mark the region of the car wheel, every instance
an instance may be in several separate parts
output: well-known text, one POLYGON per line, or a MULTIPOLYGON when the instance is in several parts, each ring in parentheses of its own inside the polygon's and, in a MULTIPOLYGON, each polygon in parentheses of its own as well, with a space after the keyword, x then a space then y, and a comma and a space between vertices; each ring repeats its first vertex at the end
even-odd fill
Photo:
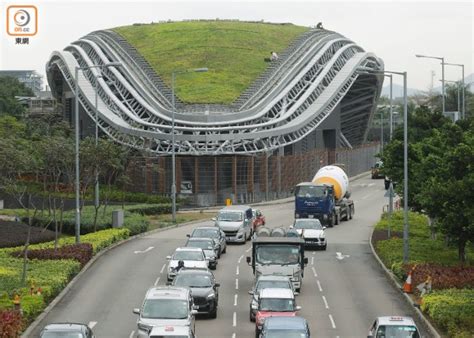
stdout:
POLYGON ((322 249, 325 250, 327 249, 327 244, 323 246, 322 249))
POLYGON ((222 252, 223 254, 226 253, 226 246, 225 244, 223 251, 222 252))
POLYGON ((340 223, 339 216, 340 215, 335 215, 335 220, 334 224, 337 225, 340 223))
POLYGON ((353 217, 353 208, 351 205, 349 208, 349 213, 348 218, 350 221, 353 217))
POLYGON ((250 309, 249 319, 251 322, 255 322, 255 318, 252 314, 252 312, 250 309))
POLYGON ((209 314, 209 317, 214 319, 217 318, 217 306, 215 306, 213 310, 213 312, 212 310, 209 314))

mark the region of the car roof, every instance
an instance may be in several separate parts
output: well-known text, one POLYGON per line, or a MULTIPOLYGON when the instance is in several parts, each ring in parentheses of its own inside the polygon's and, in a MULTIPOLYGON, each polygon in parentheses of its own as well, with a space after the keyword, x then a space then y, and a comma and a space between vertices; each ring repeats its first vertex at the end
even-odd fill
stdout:
POLYGON ((267 275, 266 275, 262 275, 258 278, 257 283, 261 281, 286 281, 290 282, 290 280, 288 276, 267 275))
POLYGON ((82 332, 87 326, 86 324, 78 323, 53 323, 46 325, 43 330, 48 331, 65 331, 63 330, 72 331, 80 331, 82 332))
POLYGON ((209 237, 191 237, 187 240, 190 241, 210 241, 214 242, 214 239, 209 237))
POLYGON ((403 316, 383 316, 377 318, 379 325, 387 325, 385 326, 392 325, 411 325, 416 326, 415 322, 414 321, 411 317, 403 316))
POLYGON ((177 272, 177 275, 188 274, 195 274, 208 275, 213 276, 213 273, 206 268, 207 269, 201 268, 183 268, 177 272))
POLYGON ((189 296, 190 290, 186 288, 170 286, 159 286, 157 287, 153 287, 149 289, 146 294, 145 299, 178 299, 187 300, 189 296))
POLYGON ((150 336, 159 335, 173 336, 174 335, 179 336, 188 335, 189 333, 189 326, 170 325, 166 325, 164 326, 154 326, 151 330, 149 334, 150 336))
POLYGON ((265 320, 265 325, 267 329, 277 330, 298 329, 302 330, 306 329, 307 322, 304 318, 297 316, 293 317, 270 317, 265 320))
POLYGON ((294 299, 294 294, 292 290, 285 288, 265 288, 260 291, 260 298, 277 298, 294 299))
POLYGON ((189 247, 179 247, 177 248, 176 248, 175 252, 182 251, 195 251, 202 252, 202 249, 201 248, 189 247))
POLYGON ((194 229, 193 228, 193 233, 196 230, 219 230, 219 228, 215 226, 201 226, 203 227, 198 227, 194 229))

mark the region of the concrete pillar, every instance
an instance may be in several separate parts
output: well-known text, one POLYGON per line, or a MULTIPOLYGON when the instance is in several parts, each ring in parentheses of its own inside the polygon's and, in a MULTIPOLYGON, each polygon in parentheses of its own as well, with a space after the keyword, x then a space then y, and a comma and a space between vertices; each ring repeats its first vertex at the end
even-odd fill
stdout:
POLYGON ((254 156, 250 156, 249 158, 248 156, 248 165, 247 184, 247 190, 249 193, 253 193, 254 191, 254 156))
POLYGON ((232 190, 234 197, 234 203, 238 202, 237 201, 237 157, 234 155, 232 158, 232 190))
POLYGON ((176 192, 178 195, 181 191, 182 172, 181 165, 181 158, 177 156, 176 159, 176 192))
POLYGON ((194 182, 193 193, 196 194, 199 192, 199 157, 196 156, 194 159, 194 182))
POLYGON ((215 202, 217 206, 218 200, 218 159, 215 155, 214 160, 214 186, 215 202))

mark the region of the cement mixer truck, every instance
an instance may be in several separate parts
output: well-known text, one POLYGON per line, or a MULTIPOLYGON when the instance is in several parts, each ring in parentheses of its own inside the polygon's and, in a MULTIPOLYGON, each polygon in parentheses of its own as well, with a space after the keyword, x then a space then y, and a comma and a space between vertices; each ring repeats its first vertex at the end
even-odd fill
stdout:
POLYGON ((349 199, 350 195, 349 188, 349 180, 345 172, 341 167, 335 165, 331 165, 320 168, 311 182, 304 182, 297 185, 295 189, 295 218, 316 218, 320 220, 322 224, 331 227, 338 224, 342 220, 351 220, 355 210, 353 201, 349 199))

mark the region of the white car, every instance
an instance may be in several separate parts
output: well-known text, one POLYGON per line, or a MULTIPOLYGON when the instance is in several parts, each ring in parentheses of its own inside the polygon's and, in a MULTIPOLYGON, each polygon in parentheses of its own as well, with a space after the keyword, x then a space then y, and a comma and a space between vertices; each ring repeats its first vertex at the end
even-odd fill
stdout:
POLYGON ((183 261, 185 268, 198 268, 207 269, 209 265, 209 262, 201 248, 184 247, 180 248, 177 248, 172 256, 166 256, 169 261, 168 268, 168 272, 167 276, 168 282, 171 282, 174 278, 176 274, 176 270, 179 261, 183 261))
POLYGON ((291 229, 295 229, 298 233, 305 241, 305 247, 312 247, 321 248, 325 251, 327 247, 327 243, 324 230, 327 228, 323 227, 318 219, 303 218, 295 219, 295 220, 292 226, 290 226, 291 229))
POLYGON ((169 338, 173 337, 180 338, 196 338, 193 332, 190 328, 186 326, 166 325, 167 326, 153 327, 151 330, 149 336, 151 338, 159 338, 164 337, 169 338))
POLYGON ((420 334, 414 321, 411 317, 399 316, 383 316, 376 319, 372 325, 369 330, 368 338, 397 337, 401 337, 420 338, 420 334))

